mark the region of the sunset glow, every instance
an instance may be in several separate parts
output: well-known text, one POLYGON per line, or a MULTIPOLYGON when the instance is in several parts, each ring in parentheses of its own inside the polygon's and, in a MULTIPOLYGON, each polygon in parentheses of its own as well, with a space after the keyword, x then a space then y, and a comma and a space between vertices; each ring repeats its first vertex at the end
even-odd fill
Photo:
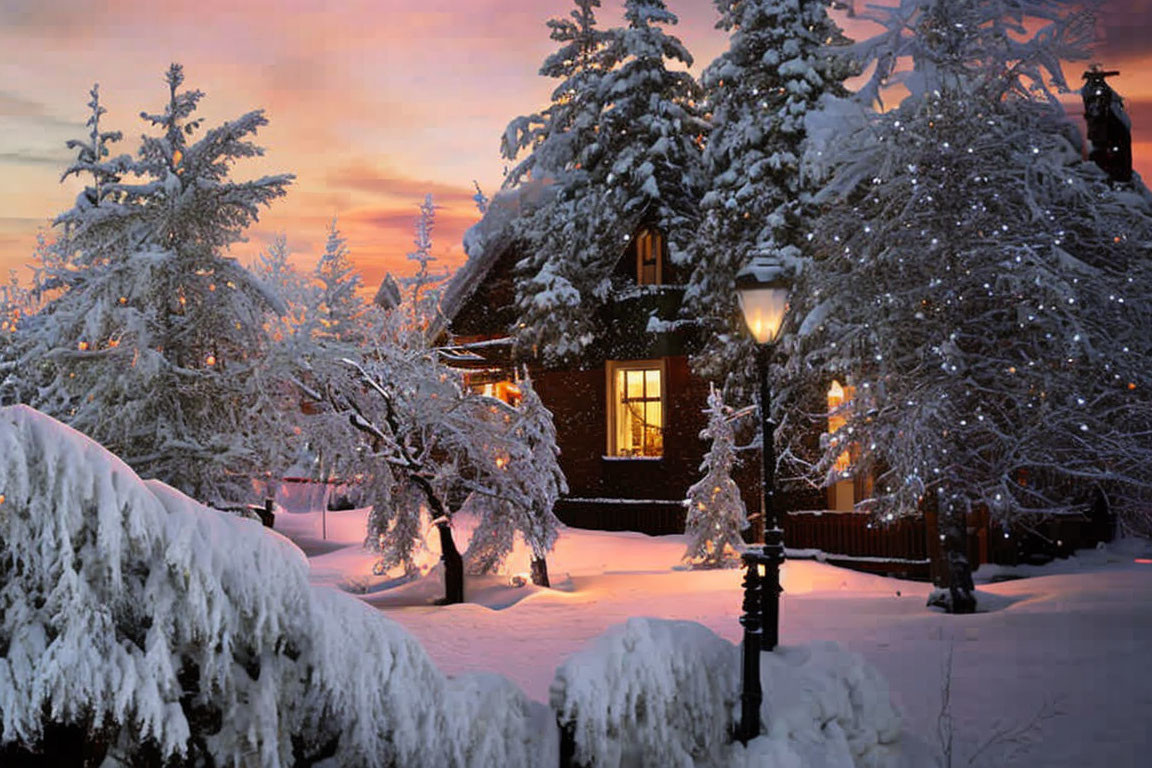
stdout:
MULTIPOLYGON (((295 261, 310 268, 323 247, 325 226, 336 215, 367 286, 374 289, 386 271, 407 272, 413 225, 422 196, 432 192, 439 207, 434 250, 445 266, 457 266, 464 258, 461 235, 477 218, 472 180, 489 196, 499 189, 504 163, 497 150, 507 121, 545 106, 552 82, 535 74, 553 46, 544 21, 570 11, 570 0, 343 0, 335 3, 316 0, 200 0, 194 3, 171 0, 51 0, 0 5, 3 86, 0 95, 0 273, 29 263, 37 237, 79 192, 79 181, 58 179, 72 156, 64 142, 82 135, 87 90, 98 81, 108 112, 104 124, 127 137, 114 151, 134 151, 139 136, 149 129, 137 113, 159 108, 165 97, 161 76, 170 61, 183 62, 190 86, 206 92, 200 113, 211 126, 255 108, 265 108, 271 124, 258 137, 267 155, 237 168, 237 178, 284 171, 298 175, 288 197, 268 210, 235 252, 246 263, 279 232, 285 232, 295 261)), ((1125 99, 1133 122, 1135 165, 1145 178, 1152 177, 1152 56, 1146 45, 1152 26, 1152 0, 1116 0, 1106 3, 1096 60, 1123 73, 1111 83, 1125 99)), ((670 8, 681 16, 678 33, 696 58, 696 73, 727 45, 724 34, 714 29, 715 8, 703 0, 670 0, 670 8)), ((619 24, 619 4, 605 0, 601 25, 619 24)), ((1070 84, 1077 87, 1082 64, 1067 67, 1070 84)), ((848 33, 867 34, 857 22, 845 21, 848 33)))

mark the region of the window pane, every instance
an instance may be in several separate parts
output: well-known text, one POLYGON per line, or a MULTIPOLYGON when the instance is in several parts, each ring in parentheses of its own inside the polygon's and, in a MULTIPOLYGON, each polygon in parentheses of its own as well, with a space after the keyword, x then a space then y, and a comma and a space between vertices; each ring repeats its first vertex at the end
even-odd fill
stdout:
POLYGON ((642 399, 644 396, 643 386, 644 380, 644 371, 631 370, 626 372, 627 382, 627 386, 626 397, 631 400, 634 399, 642 399))
POLYGON ((660 370, 656 369, 654 370, 648 370, 644 371, 646 386, 646 397, 651 398, 661 398, 660 370))

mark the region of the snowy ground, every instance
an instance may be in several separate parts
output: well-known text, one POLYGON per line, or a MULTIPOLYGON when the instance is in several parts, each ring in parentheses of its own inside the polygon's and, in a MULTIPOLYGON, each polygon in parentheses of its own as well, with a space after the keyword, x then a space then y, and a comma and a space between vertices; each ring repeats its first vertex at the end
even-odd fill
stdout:
MULTIPOLYGON (((1146 542, 1128 542, 1041 568, 985 570, 978 574, 982 614, 948 617, 925 607, 929 585, 862 574, 810 561, 789 561, 782 574, 781 638, 784 646, 832 639, 861 654, 886 676, 909 729, 934 745, 945 662, 952 648, 951 702, 956 734, 953 765, 963 765, 991 737, 975 766, 1146 766, 1152 761, 1152 731, 1147 724, 1152 705, 1152 552, 1146 542), (1018 729, 1035 725, 1018 739, 994 738, 1001 729, 1018 729), (990 578, 1018 577, 991 584, 990 578)), ((738 643, 739 571, 684 571, 677 566, 685 545, 681 537, 565 530, 548 561, 555 589, 510 586, 510 573, 527 571, 527 553, 515 553, 507 575, 468 579, 466 605, 434 608, 428 603, 442 592, 433 550, 428 552, 426 576, 410 582, 372 574, 372 557, 361 549, 366 514, 355 511, 326 513, 324 537, 320 513, 283 513, 275 526, 309 554, 313 583, 333 585, 355 593, 412 631, 444 672, 493 671, 507 675, 532 697, 545 702, 556 667, 606 629, 636 615, 693 620, 738 643)), ((465 546, 469 529, 462 522, 457 529, 458 545, 465 546)))

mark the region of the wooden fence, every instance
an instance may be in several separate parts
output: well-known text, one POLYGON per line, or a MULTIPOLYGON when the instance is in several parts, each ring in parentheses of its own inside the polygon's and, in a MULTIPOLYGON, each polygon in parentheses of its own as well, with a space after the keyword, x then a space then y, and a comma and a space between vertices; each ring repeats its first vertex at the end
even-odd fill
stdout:
POLYGON ((798 555, 809 554, 823 557, 830 562, 864 570, 922 578, 927 577, 929 568, 925 518, 901 518, 888 523, 874 521, 867 515, 831 512, 799 512, 786 514, 783 521, 784 541, 787 549, 798 555))
POLYGON ((679 500, 651 500, 566 498, 558 501, 555 507, 556 516, 565 524, 575 528, 612 531, 637 531, 652 535, 680 534, 684 532, 686 511, 679 500))

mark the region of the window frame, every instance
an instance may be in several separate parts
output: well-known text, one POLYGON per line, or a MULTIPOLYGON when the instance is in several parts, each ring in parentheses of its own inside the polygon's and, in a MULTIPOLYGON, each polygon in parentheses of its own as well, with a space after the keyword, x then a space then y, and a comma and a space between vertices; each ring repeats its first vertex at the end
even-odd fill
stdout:
POLYGON ((659 461, 667 455, 667 445, 665 441, 668 422, 668 389, 667 362, 665 358, 641 360, 610 360, 605 362, 606 393, 607 437, 605 459, 620 460, 659 461), (661 419, 660 429, 661 443, 661 453, 657 455, 621 455, 617 443, 618 409, 623 403, 616 390, 616 380, 618 372, 635 371, 658 371, 660 379, 660 392, 659 399, 661 419))

